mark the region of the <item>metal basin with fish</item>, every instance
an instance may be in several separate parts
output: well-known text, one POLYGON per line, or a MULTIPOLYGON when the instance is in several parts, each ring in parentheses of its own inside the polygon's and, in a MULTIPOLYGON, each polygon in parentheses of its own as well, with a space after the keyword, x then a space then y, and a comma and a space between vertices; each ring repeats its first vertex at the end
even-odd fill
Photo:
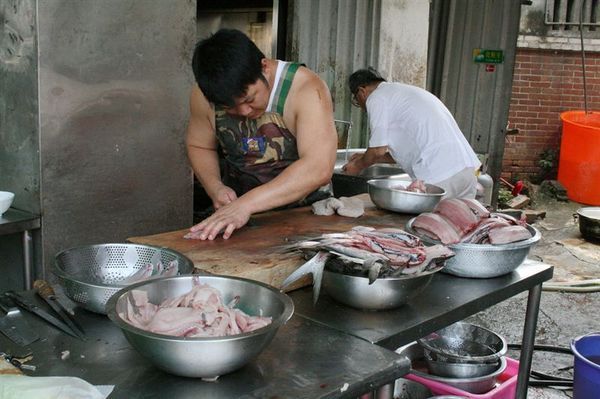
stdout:
MULTIPOLYGON (((512 272, 523 263, 529 253, 531 248, 541 239, 541 233, 534 226, 528 225, 526 227, 530 232, 532 237, 528 239, 512 243, 495 245, 489 244, 459 243, 447 245, 456 255, 447 261, 444 270, 445 273, 461 277, 476 278, 491 278, 501 276, 512 272)), ((405 228, 407 232, 420 237, 426 245, 439 244, 439 241, 430 238, 415 231, 412 226, 415 218, 411 218, 407 223, 405 228)))
POLYGON ((372 179, 367 182, 370 198, 377 207, 395 212, 415 214, 431 211, 439 202, 445 194, 445 190, 440 187, 429 184, 424 184, 428 192, 422 193, 407 191, 404 189, 411 183, 410 178, 402 177, 397 178, 391 177, 384 179, 372 179))
POLYGON ((362 310, 383 310, 396 308, 402 306, 425 289, 435 273, 441 270, 443 266, 437 266, 432 269, 417 274, 388 278, 379 278, 370 285, 368 277, 353 276, 325 270, 323 277, 323 288, 332 298, 341 303, 362 310))
POLYGON ((155 366, 169 373, 185 377, 212 378, 237 370, 259 355, 271 341, 279 328, 291 318, 294 308, 291 298, 273 287, 263 283, 238 277, 220 276, 195 276, 187 275, 143 281, 124 288, 111 297, 106 306, 109 318, 120 328, 131 345, 155 366), (248 314, 272 317, 272 323, 256 330, 235 335, 212 337, 180 337, 149 332, 136 327, 124 320, 121 315, 127 305, 127 299, 133 289, 147 292, 149 301, 157 304, 168 298, 172 298, 188 293, 196 282, 201 282, 219 290, 224 303, 229 303, 236 295, 240 298, 236 307, 248 314))

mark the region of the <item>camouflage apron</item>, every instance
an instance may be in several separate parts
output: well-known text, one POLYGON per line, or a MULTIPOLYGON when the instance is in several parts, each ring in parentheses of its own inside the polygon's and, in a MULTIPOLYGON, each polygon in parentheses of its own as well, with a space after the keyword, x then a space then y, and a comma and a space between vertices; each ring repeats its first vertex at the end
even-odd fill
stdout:
MULTIPOLYGON (((278 80, 274 85, 275 94, 272 102, 264 114, 259 119, 251 119, 228 115, 222 107, 215 108, 216 126, 216 135, 222 160, 222 174, 224 183, 230 187, 240 196, 254 188, 268 182, 277 176, 287 167, 299 158, 297 150, 296 138, 285 125, 282 115, 285 103, 293 78, 300 64, 286 63, 278 80)), ((319 189, 291 206, 302 206, 330 196, 331 192, 327 189, 319 189)))

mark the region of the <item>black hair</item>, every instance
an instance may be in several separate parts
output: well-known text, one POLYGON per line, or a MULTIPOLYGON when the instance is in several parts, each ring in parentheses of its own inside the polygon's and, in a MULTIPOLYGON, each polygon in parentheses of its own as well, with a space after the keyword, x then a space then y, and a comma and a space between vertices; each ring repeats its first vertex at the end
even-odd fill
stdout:
POLYGON ((192 61, 192 67, 196 82, 209 102, 223 106, 235 106, 234 99, 244 95, 249 85, 255 83, 259 78, 266 82, 262 72, 261 60, 265 57, 252 40, 239 30, 229 29, 221 29, 209 37, 198 42, 195 48, 192 61))
POLYGON ((355 96, 360 86, 367 86, 374 83, 386 81, 374 68, 370 67, 358 70, 354 72, 349 76, 348 81, 350 92, 355 96))

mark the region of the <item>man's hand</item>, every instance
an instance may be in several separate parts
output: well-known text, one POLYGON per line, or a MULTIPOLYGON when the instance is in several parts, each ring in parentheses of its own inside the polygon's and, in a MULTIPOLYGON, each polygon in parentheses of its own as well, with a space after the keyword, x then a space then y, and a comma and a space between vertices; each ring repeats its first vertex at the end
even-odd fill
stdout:
POLYGON ((342 169, 347 175, 358 175, 364 168, 363 164, 363 160, 364 154, 353 154, 350 159, 348 163, 343 166, 342 169))
POLYGON ((243 227, 249 220, 251 214, 240 200, 235 200, 226 205, 220 207, 215 213, 198 224, 190 228, 190 232, 185 236, 186 238, 206 240, 214 240, 220 232, 223 232, 223 238, 228 239, 235 229, 243 227))
POLYGON ((215 194, 211 198, 213 202, 213 206, 215 210, 216 210, 224 206, 229 204, 237 199, 237 196, 234 190, 229 187, 225 185, 223 185, 216 190, 215 194))

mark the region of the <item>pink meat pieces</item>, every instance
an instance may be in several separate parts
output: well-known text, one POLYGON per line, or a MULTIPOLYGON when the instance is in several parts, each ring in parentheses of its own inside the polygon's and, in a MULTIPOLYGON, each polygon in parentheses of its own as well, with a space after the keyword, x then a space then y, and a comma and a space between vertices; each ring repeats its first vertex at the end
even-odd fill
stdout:
POLYGON ((475 215, 479 218, 488 218, 490 215, 490 211, 482 204, 478 201, 474 199, 466 198, 461 198, 460 201, 461 201, 467 205, 475 215))
POLYGON ((410 183, 406 189, 406 191, 408 191, 420 193, 426 193, 427 189, 424 181, 416 179, 410 183))
POLYGON ((415 218, 412 224, 412 228, 416 231, 429 237, 438 240, 447 245, 450 244, 458 243, 461 237, 452 224, 451 224, 444 218, 438 214, 434 213, 422 213, 415 218))
POLYGON ((461 242, 467 243, 471 243, 482 244, 488 242, 488 234, 490 230, 500 227, 508 226, 511 224, 506 220, 501 218, 495 217, 490 217, 481 220, 474 230, 461 238, 461 242))
POLYGON ((474 229, 479 222, 479 217, 474 214, 469 206, 468 206, 462 201, 458 199, 444 199, 439 202, 434 209, 433 212, 440 215, 454 226, 456 231, 462 236, 474 229))
POLYGON ((525 240, 531 238, 532 236, 528 229, 522 226, 518 225, 512 225, 495 228, 490 230, 488 234, 488 239, 491 244, 505 244, 525 240))
POLYGON ((126 310, 119 315, 126 321, 139 328, 156 333, 175 336, 200 337, 212 337, 233 335, 256 330, 271 323, 271 317, 250 316, 238 309, 234 309, 224 305, 219 291, 205 284, 198 284, 193 287, 191 291, 178 297, 164 300, 159 306, 149 302, 146 291, 135 290, 128 296, 126 310))

